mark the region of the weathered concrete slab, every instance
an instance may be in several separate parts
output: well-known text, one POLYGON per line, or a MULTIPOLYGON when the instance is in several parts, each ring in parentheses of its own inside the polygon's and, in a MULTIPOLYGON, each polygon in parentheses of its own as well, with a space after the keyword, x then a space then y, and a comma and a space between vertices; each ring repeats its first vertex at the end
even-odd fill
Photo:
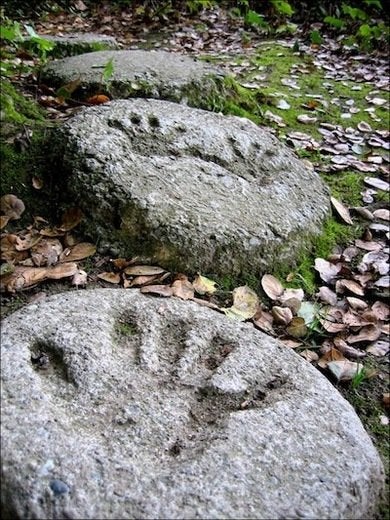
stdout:
POLYGON ((371 517, 383 485, 383 468, 378 455, 353 409, 318 371, 292 351, 247 324, 233 322, 211 310, 174 298, 167 300, 149 298, 134 290, 100 290, 61 293, 38 304, 32 304, 5 319, 1 327, 2 435, 2 504, 4 519, 46 519, 213 518, 282 519, 289 518, 358 519, 371 517))
POLYGON ((308 243, 312 235, 320 231, 322 222, 329 209, 328 193, 319 176, 268 131, 243 118, 225 116, 164 101, 134 99, 113 102, 83 111, 59 129, 53 147, 62 160, 66 176, 56 175, 54 181, 61 185, 71 203, 80 206, 86 215, 86 232, 103 247, 109 246, 124 255, 145 254, 169 269, 223 274, 260 273, 285 263, 291 264, 308 243))
POLYGON ((42 80, 46 83, 59 87, 75 80, 80 79, 80 89, 89 94, 100 93, 108 91, 112 98, 146 97, 166 99, 177 102, 185 101, 191 103, 191 97, 205 96, 216 91, 218 80, 222 79, 222 73, 216 68, 208 64, 189 57, 164 51, 127 50, 119 51, 103 51, 83 54, 49 62, 42 72, 42 80), (112 58, 113 74, 107 80, 103 79, 102 74, 105 66, 112 58))
POLYGON ((80 54, 105 50, 113 50, 119 48, 119 44, 114 37, 96 33, 63 33, 65 34, 49 35, 40 35, 44 38, 56 44, 53 54, 57 57, 62 57, 78 55, 80 54))

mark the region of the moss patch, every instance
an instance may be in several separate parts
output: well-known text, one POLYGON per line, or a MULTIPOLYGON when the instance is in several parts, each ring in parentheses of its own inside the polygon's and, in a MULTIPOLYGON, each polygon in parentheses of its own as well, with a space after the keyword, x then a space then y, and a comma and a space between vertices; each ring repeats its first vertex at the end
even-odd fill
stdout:
MULTIPOLYGON (((1 94, 0 119, 3 125, 15 123, 18 124, 22 124, 31 121, 38 121, 42 122, 44 120, 44 116, 43 112, 37 104, 18 92, 11 82, 3 78, 1 79, 1 94)), ((3 126, 2 135, 6 129, 3 126)))

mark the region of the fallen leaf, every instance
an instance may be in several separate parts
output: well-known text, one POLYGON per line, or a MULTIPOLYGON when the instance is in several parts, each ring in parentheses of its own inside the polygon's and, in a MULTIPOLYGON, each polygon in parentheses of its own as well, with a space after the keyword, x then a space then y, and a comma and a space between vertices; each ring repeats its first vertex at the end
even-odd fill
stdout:
POLYGON ((332 346, 319 360, 318 362, 318 366, 322 368, 326 368, 330 362, 335 361, 339 361, 344 360, 346 359, 341 352, 332 346))
POLYGON ((35 244, 31 248, 30 255, 31 253, 31 258, 35 266, 39 267, 46 266, 50 266, 56 264, 62 252, 63 247, 60 241, 56 238, 42 238, 40 235, 40 240, 35 244))
POLYGON ((305 321, 302 317, 294 317, 290 323, 286 330, 287 334, 295 338, 300 338, 305 337, 308 331, 305 321))
POLYGON ((298 299, 301 303, 304 297, 304 291, 301 289, 296 289, 286 288, 283 293, 280 295, 279 300, 281 303, 285 303, 287 301, 291 299, 298 299))
POLYGON ((240 321, 244 321, 254 317, 257 311, 259 303, 258 297, 256 293, 251 289, 247 286, 242 286, 233 290, 233 306, 229 308, 222 308, 221 310, 229 317, 240 321))
POLYGON ((42 180, 38 177, 34 176, 32 178, 32 185, 36 190, 40 190, 42 189, 44 184, 42 180))
POLYGON ((10 219, 10 217, 6 215, 1 215, 0 218, 0 229, 3 229, 7 224, 10 219))
POLYGON ((361 363, 352 362, 348 360, 341 360, 339 361, 332 361, 328 363, 327 367, 329 370, 335 377, 337 381, 347 380, 351 380, 358 374, 362 371, 364 367, 361 363))
POLYGON ((170 286, 166 285, 149 285, 140 288, 140 292, 146 294, 151 294, 164 297, 169 297, 173 295, 173 290, 170 286))
POLYGON ((202 306, 206 306, 207 307, 221 312, 221 309, 215 304, 206 300, 194 297, 192 300, 202 306))
POLYGON ((339 264, 334 264, 325 260, 321 258, 315 258, 315 269, 319 272, 321 279, 327 283, 333 283, 336 277, 341 270, 343 264, 337 263, 339 264))
POLYGON ((349 343, 368 342, 377 340, 381 334, 381 329, 375 325, 368 325, 363 327, 362 327, 357 335, 349 335, 346 340, 349 343))
POLYGON ((110 101, 110 98, 107 96, 102 94, 98 94, 90 97, 86 99, 86 103, 90 104, 91 105, 98 105, 106 103, 110 101))
POLYGON ((284 288, 278 280, 272 275, 267 274, 262 277, 261 281, 261 285, 266 295, 272 300, 276 300, 284 293, 284 288))
POLYGON ((68 208, 64 213, 62 217, 62 222, 58 230, 61 232, 65 232, 70 230, 77 226, 81 221, 83 219, 84 215, 80 209, 76 207, 68 208))
POLYGON ((301 347, 304 344, 300 341, 294 340, 287 338, 280 338, 280 341, 286 346, 293 349, 301 347))
POLYGON ((292 321, 293 317, 293 315, 291 309, 287 307, 274 306, 271 310, 273 318, 274 318, 274 322, 280 325, 287 325, 292 321))
POLYGON ((253 322, 256 327, 268 333, 273 333, 273 317, 271 313, 259 309, 253 318, 253 322))
POLYGON ((383 302, 378 300, 371 306, 372 310, 375 314, 378 320, 382 320, 384 321, 390 318, 390 306, 383 302))
POLYGON ((86 258, 95 254, 96 250, 96 246, 94 244, 85 242, 81 242, 66 250, 60 255, 59 262, 65 262, 78 261, 86 258))
POLYGON ((352 297, 348 296, 349 297, 346 297, 347 302, 348 302, 352 309, 357 310, 363 310, 367 308, 368 308, 368 304, 365 301, 355 297, 352 297))
POLYGON ((386 209, 378 209, 374 211, 373 212, 374 217, 380 219, 388 221, 390 221, 390 210, 386 209))
POLYGON ((305 359, 310 362, 317 361, 319 358, 318 354, 314 351, 313 350, 305 349, 298 354, 305 359))
POLYGON ((337 294, 326 286, 322 286, 319 288, 319 292, 315 295, 323 302, 333 306, 337 304, 337 299, 338 301, 337 294))
POLYGON ((335 287, 336 293, 341 293, 342 295, 345 291, 343 290, 346 289, 355 294, 359 296, 364 296, 365 293, 363 287, 357 282, 353 280, 343 279, 341 279, 336 281, 335 287))
POLYGON ((366 352, 356 349, 343 340, 343 339, 337 337, 334 339, 334 343, 337 349, 344 355, 349 356, 347 357, 360 358, 366 356, 366 352))
POLYGON ((314 116, 311 116, 306 114, 302 114, 297 116, 297 120, 301 123, 306 124, 313 124, 317 122, 318 120, 318 118, 314 116))
POLYGON ((386 341, 379 340, 372 344, 367 347, 366 352, 377 357, 381 357, 386 356, 390 349, 389 343, 390 342, 386 341))
POLYGON ((180 280, 175 280, 172 285, 173 296, 179 297, 180 298, 184 300, 192 299, 194 296, 194 288, 191 282, 187 279, 178 279, 180 280))
POLYGON ((197 275, 192 283, 194 288, 197 293, 201 295, 208 294, 213 294, 217 290, 215 286, 216 282, 203 276, 199 275, 197 275))
POLYGON ((332 205, 338 214, 344 222, 350 225, 354 224, 353 223, 353 222, 350 215, 349 209, 343 204, 339 201, 333 197, 331 197, 331 201, 332 205))
POLYGON ((109 283, 115 284, 119 284, 121 280, 120 274, 119 273, 107 272, 103 272, 99 274, 96 276, 100 279, 109 283))
POLYGON ((12 194, 5 194, 0 199, 0 210, 4 215, 8 217, 9 220, 16 220, 20 218, 22 214, 25 210, 25 206, 22 200, 12 194))
POLYGON ((330 307, 325 311, 325 315, 319 319, 322 326, 327 332, 332 333, 337 333, 343 331, 347 329, 346 323, 343 323, 344 313, 340 308, 330 307))
POLYGON ((138 265, 133 265, 128 267, 127 266, 124 270, 125 275, 140 276, 149 276, 162 274, 166 270, 158 266, 138 265))
POLYGON ((387 182, 375 177, 365 177, 364 180, 365 184, 366 184, 380 190, 385 191, 390 191, 390 184, 387 182))
POLYGON ((46 269, 48 279, 55 279, 53 280, 61 279, 67 277, 73 276, 78 270, 77 263, 69 263, 63 264, 57 264, 56 266, 50 267, 46 269))

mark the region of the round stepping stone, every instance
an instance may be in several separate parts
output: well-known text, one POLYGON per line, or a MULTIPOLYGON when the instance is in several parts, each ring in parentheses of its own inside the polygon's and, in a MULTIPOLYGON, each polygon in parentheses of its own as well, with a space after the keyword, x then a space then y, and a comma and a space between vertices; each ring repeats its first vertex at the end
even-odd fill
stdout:
POLYGON ((66 174, 52 178, 68 201, 79 206, 85 214, 85 232, 98 241, 102 251, 106 247, 123 256, 146 255, 166 268, 178 271, 195 271, 224 275, 253 274, 292 264, 310 242, 310 238, 321 231, 322 222, 329 209, 328 191, 317 174, 269 132, 246 119, 218 114, 165 101, 133 99, 116 101, 105 105, 90 108, 78 114, 57 131, 52 147, 61 159, 66 174))
POLYGON ((115 38, 111 36, 95 33, 65 33, 67 34, 53 35, 41 35, 41 37, 55 43, 55 48, 52 52, 53 55, 57 57, 72 56, 90 52, 117 49, 119 45, 115 38))
POLYGON ((296 518, 371 518, 381 493, 384 479, 380 458, 352 407, 316 369, 288 348, 247 324, 237 323, 209 309, 174 298, 161 300, 145 296, 134 290, 102 289, 63 293, 21 309, 3 321, 1 335, 2 420, 1 495, 4 518, 86 519, 149 518, 211 519, 296 518))
POLYGON ((80 86, 78 92, 80 96, 108 92, 112 98, 146 97, 168 99, 174 101, 186 101, 192 97, 202 97, 215 92, 223 76, 216 68, 204 62, 198 61, 186 56, 164 51, 124 50, 120 51, 102 51, 83 54, 49 62, 42 72, 42 82, 59 87, 80 79, 80 86), (103 79, 103 72, 105 67, 112 59, 113 73, 109 78, 103 79))

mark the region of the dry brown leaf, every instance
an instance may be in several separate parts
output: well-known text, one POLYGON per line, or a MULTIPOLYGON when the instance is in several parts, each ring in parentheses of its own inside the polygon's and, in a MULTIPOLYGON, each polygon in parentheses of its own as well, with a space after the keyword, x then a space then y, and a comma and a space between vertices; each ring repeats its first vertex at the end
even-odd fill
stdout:
POLYGON ((172 287, 173 296, 179 297, 180 298, 184 300, 192 299, 194 296, 194 288, 191 282, 187 279, 180 279, 174 281, 171 287, 172 287))
POLYGON ((337 213, 345 223, 346 223, 352 226, 353 222, 350 215, 349 209, 343 204, 339 201, 333 197, 331 197, 331 202, 333 206, 337 213))
POLYGON ((320 258, 315 258, 315 269, 319 272, 321 279, 327 283, 333 283, 335 279, 341 270, 343 265, 339 263, 334 264, 324 259, 320 258))
POLYGON ((338 381, 347 380, 351 380, 358 374, 363 370, 363 364, 354 362, 347 360, 341 360, 339 361, 333 361, 329 362, 327 367, 329 370, 335 377, 338 381))
POLYGON ((324 317, 320 318, 320 322, 322 326, 327 332, 332 333, 337 333, 343 331, 347 329, 347 325, 343 323, 344 313, 340 308, 331 307, 325 311, 327 312, 324 317))
POLYGON ((274 318, 274 322, 280 325, 287 325, 292 321, 293 317, 293 315, 291 309, 287 307, 273 306, 271 310, 272 314, 274 318))
POLYGON ((390 211, 389 209, 381 208, 383 209, 378 209, 374 211, 373 212, 374 217, 380 219, 388 221, 390 221, 390 211))
POLYGON ((293 314, 297 314, 301 308, 302 302, 300 299, 296 298, 293 297, 286 300, 283 300, 283 305, 284 307, 288 307, 292 312, 293 314))
POLYGON ((345 360, 346 359, 340 351, 333 346, 331 346, 331 348, 320 358, 318 362, 318 366, 322 368, 326 368, 329 362, 341 360, 345 360))
POLYGON ((340 293, 342 294, 344 293, 344 289, 346 289, 355 294, 359 296, 364 296, 365 293, 363 287, 357 282, 353 280, 341 279, 342 280, 337 280, 335 287, 336 293, 340 293))
POLYGON ((58 264, 52 267, 46 268, 47 276, 48 279, 55 279, 55 280, 64 278, 72 276, 78 271, 78 267, 76 263, 67 263, 65 264, 58 264))
POLYGON ((381 334, 381 329, 375 325, 367 325, 362 328, 357 335, 349 335, 346 340, 349 343, 368 342, 377 340, 381 334))
POLYGON ((38 177, 34 176, 32 178, 32 185, 34 189, 40 190, 42 189, 44 184, 42 179, 38 177))
POLYGON ((202 306, 205 306, 212 309, 222 312, 220 308, 215 304, 206 300, 194 297, 192 300, 202 306))
POLYGON ((24 236, 18 236, 16 241, 15 242, 14 246, 17 251, 25 251, 30 249, 37 244, 43 238, 39 234, 35 235, 29 233, 24 236))
POLYGON ((96 250, 96 246, 94 244, 85 242, 80 243, 76 244, 72 247, 65 250, 60 256, 59 260, 61 263, 77 261, 84 259, 95 254, 96 250))
POLYGON ((138 276, 149 276, 162 274, 166 270, 158 266, 138 265, 133 265, 128 267, 127 266, 124 270, 125 275, 138 276))
POLYGON ((131 261, 124 258, 120 258, 116 259, 113 259, 109 261, 114 265, 115 268, 119 270, 123 270, 125 268, 130 265, 131 261))
POLYGON ((110 98, 107 96, 102 94, 98 94, 90 97, 86 99, 86 103, 93 105, 98 105, 106 103, 110 101, 110 98))
POLYGON ((38 243, 31 247, 31 258, 35 266, 40 267, 53 265, 57 263, 60 255, 63 249, 61 242, 56 238, 42 238, 40 235, 40 239, 38 243))
MULTIPOLYGON (((115 284, 119 284, 121 280, 120 274, 119 273, 107 272, 103 272, 99 274, 98 273, 98 278, 109 283, 115 284)), ((62 264, 65 265, 67 264, 62 264)))
POLYGON ((124 284, 125 288, 148 285, 152 284, 158 280, 159 280, 160 276, 159 275, 155 275, 153 276, 137 276, 134 278, 130 280, 124 279, 124 284))
POLYGON ((322 302, 326 303, 333 306, 337 304, 337 294, 326 286, 322 286, 319 288, 319 292, 315 295, 320 298, 322 302))
POLYGON ((348 296, 349 297, 346 297, 347 302, 348 302, 352 309, 357 310, 364 310, 368 308, 368 304, 363 300, 359 299, 361 298, 352 297, 348 296))
POLYGON ((300 317, 294 317, 290 323, 286 330, 287 334, 295 338, 300 338, 304 337, 307 333, 308 330, 304 318, 300 317))
POLYGON ((222 308, 223 312, 229 317, 237 320, 242 321, 253 318, 258 310, 259 302, 257 294, 253 290, 247 286, 241 286, 233 290, 233 306, 229 308, 222 308))
POLYGON ((47 227, 42 229, 38 232, 43 236, 50 237, 55 237, 64 236, 66 232, 59 229, 56 227, 47 227))
POLYGON ((266 295, 272 300, 276 300, 284 293, 284 288, 277 278, 271 275, 267 274, 262 277, 261 282, 262 287, 266 295))
POLYGON ((140 292, 146 294, 151 294, 164 297, 169 297, 173 295, 173 291, 171 287, 167 285, 149 285, 147 286, 141 287, 140 292))
POLYGON ((344 313, 343 320, 344 323, 350 327, 355 327, 360 328, 366 325, 368 325, 371 323, 361 317, 362 316, 351 310, 348 310, 348 311, 344 313))
POLYGON ((25 210, 25 206, 22 200, 12 194, 5 194, 0 199, 0 210, 4 215, 8 216, 9 220, 16 220, 20 218, 22 214, 25 210))
POLYGON ((318 354, 315 351, 307 349, 302 350, 304 351, 299 352, 299 355, 305 359, 310 362, 314 362, 318 360, 319 358, 318 354))
POLYGON ((62 217, 62 222, 58 229, 60 231, 65 232, 69 231, 75 227, 80 223, 84 216, 84 215, 80 208, 74 207, 67 209, 64 213, 62 217))
POLYGON ((273 317, 271 313, 264 311, 259 309, 253 318, 253 322, 256 327, 268 333, 273 333, 273 317))
POLYGON ((10 219, 10 217, 6 215, 1 215, 0 218, 0 229, 3 229, 7 224, 10 219))
POLYGON ((366 251, 377 251, 381 250, 383 246, 381 243, 373 241, 369 241, 358 239, 356 239, 355 242, 356 247, 357 247, 366 251))
POLYGON ((297 299, 302 302, 304 298, 304 293, 303 289, 294 289, 288 288, 284 290, 284 292, 280 295, 279 300, 280 302, 284 303, 288 300, 292 298, 297 299))
POLYGON ((280 340, 283 344, 289 348, 290 348, 294 349, 302 346, 304 344, 300 341, 287 338, 280 338, 280 340))
POLYGON ((348 343, 341 338, 336 337, 334 340, 334 343, 337 349, 343 354, 349 357, 358 358, 360 358, 366 356, 366 352, 356 349, 348 344, 348 343))
POLYGON ((366 352, 377 357, 382 357, 388 354, 389 350, 390 350, 390 346, 388 341, 379 340, 372 344, 367 347, 366 352))
POLYGON ((378 320, 381 320, 386 321, 390 316, 390 306, 383 302, 378 300, 372 306, 372 310, 375 314, 378 320))

